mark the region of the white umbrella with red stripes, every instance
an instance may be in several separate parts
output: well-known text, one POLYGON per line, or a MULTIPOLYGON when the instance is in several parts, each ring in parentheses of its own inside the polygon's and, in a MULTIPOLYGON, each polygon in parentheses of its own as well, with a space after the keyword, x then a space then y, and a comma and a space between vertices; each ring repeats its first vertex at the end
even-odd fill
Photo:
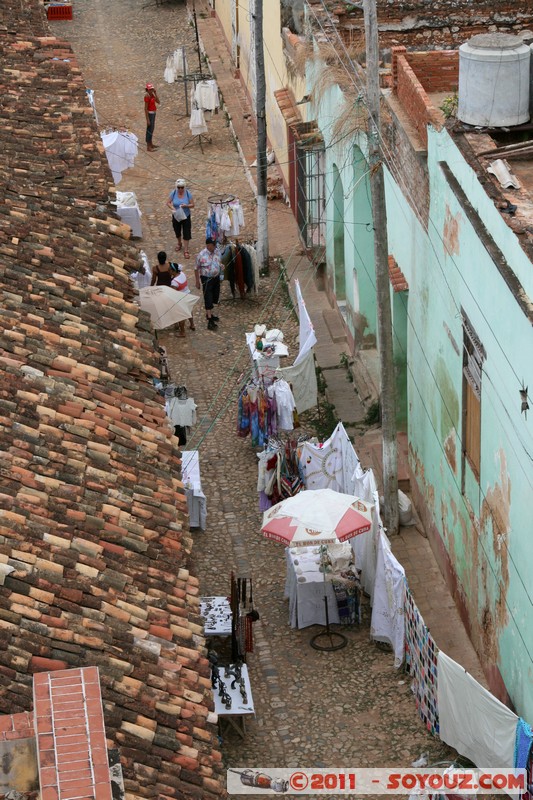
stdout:
POLYGON ((372 525, 371 504, 365 503, 355 496, 337 492, 329 489, 303 491, 282 501, 264 512, 262 528, 262 532, 265 538, 279 542, 287 546, 310 546, 340 542, 344 542, 371 529, 372 525))

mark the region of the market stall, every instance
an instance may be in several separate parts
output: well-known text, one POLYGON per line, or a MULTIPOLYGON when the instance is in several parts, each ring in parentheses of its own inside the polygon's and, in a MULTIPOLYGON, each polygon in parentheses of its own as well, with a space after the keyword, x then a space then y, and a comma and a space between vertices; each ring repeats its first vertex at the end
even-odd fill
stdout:
MULTIPOLYGON (((198 451, 182 451, 182 479, 186 490, 189 516, 189 526, 192 528, 206 529, 206 519, 207 515, 206 502, 206 497, 202 489, 200 474, 199 455, 198 451)), ((172 398, 178 402, 178 398, 172 398)), ((194 415, 196 407, 194 403, 194 415)), ((193 403, 192 398, 189 398, 193 403)))
POLYGON ((236 663, 225 666, 213 665, 212 670, 212 682, 215 713, 218 715, 222 733, 223 725, 231 726, 243 739, 246 732, 246 718, 252 718, 255 714, 254 705, 247 664, 236 663))
POLYGON ((224 637, 231 636, 232 630, 232 614, 229 599, 223 596, 205 596, 200 598, 200 614, 204 619, 204 634, 206 638, 215 636, 224 637))
POLYGON ((326 625, 326 620, 324 598, 325 593, 328 605, 329 620, 331 624, 336 624, 340 621, 332 582, 327 582, 324 588, 324 575, 320 570, 320 556, 318 547, 286 548, 287 573, 285 591, 285 596, 289 601, 289 623, 291 627, 301 629, 315 624, 326 625))
POLYGON ((142 213, 139 207, 135 192, 122 192, 116 191, 116 201, 111 201, 116 207, 118 215, 125 224, 129 225, 132 231, 132 237, 138 238, 142 238, 142 232, 141 219, 142 213))

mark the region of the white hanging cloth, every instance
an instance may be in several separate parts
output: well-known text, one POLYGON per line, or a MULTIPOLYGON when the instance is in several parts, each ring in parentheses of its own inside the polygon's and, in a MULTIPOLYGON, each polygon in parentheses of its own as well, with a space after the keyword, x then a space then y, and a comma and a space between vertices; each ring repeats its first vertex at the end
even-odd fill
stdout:
POLYGON ((277 424, 278 430, 293 430, 294 425, 293 420, 293 414, 295 407, 295 403, 293 395, 289 385, 285 380, 281 379, 274 382, 267 390, 270 397, 275 397, 277 414, 277 424))
POLYGON ((223 231, 229 236, 232 226, 232 221, 228 212, 228 209, 226 205, 223 205, 221 211, 220 216, 219 227, 223 231))
POLYGON ((138 289, 147 287, 151 285, 152 275, 151 269, 146 252, 141 250, 140 254, 143 262, 144 273, 139 271, 131 273, 130 277, 135 283, 138 289))
POLYGON ((204 114, 201 108, 193 108, 190 119, 189 128, 190 126, 191 135, 195 136, 198 135, 205 134, 209 131, 205 122, 204 114))
POLYGON ((364 591, 370 598, 371 606, 373 603, 373 598, 375 586, 379 541, 381 533, 381 526, 379 512, 379 498, 377 490, 372 500, 373 504, 372 509, 372 529, 360 535, 353 537, 350 541, 352 548, 354 551, 356 563, 361 570, 361 583, 364 591))
POLYGON ((295 279, 295 289, 298 305, 299 327, 299 352, 294 362, 294 366, 297 366, 307 355, 312 349, 317 342, 317 338, 315 333, 314 328, 306 308, 300 287, 299 279, 295 279))
POLYGON ((207 80, 202 80, 196 85, 194 97, 198 107, 204 110, 213 111, 219 108, 219 95, 217 83, 214 79, 209 79, 207 80))
POLYGON ((174 51, 172 58, 174 63, 175 76, 180 76, 185 75, 189 73, 187 58, 186 52, 184 48, 179 48, 174 51))
POLYGON ((138 151, 138 140, 137 136, 129 131, 112 131, 100 133, 108 161, 113 177, 114 183, 117 184, 122 180, 122 172, 129 168, 134 166, 134 161, 138 151))
POLYGON ((318 397, 318 389, 313 352, 309 352, 307 356, 299 364, 284 368, 280 368, 276 371, 276 375, 279 375, 291 385, 297 410, 299 414, 301 414, 317 405, 318 397))
POLYGON ((405 639, 404 613, 405 597, 405 570, 392 553, 390 543, 384 533, 380 531, 379 537, 371 622, 370 635, 374 640, 387 643, 392 646, 394 654, 394 667, 399 668, 402 664, 404 659, 405 639))
POLYGON ((98 117, 95 104, 94 95, 94 90, 92 89, 86 89, 86 91, 88 98, 90 104, 93 110, 93 113, 96 124, 98 125, 98 117))
POLYGON ((328 488, 338 492, 346 492, 346 482, 353 471, 353 466, 358 460, 345 429, 341 421, 326 441, 320 446, 307 441, 302 444, 299 458, 301 470, 303 474, 307 489, 317 489, 328 488))
POLYGON ((477 766, 483 768, 514 768, 514 747, 518 717, 507 707, 482 686, 463 667, 439 650, 437 661, 437 689, 439 716, 439 734, 442 741, 452 746, 462 755, 468 758, 477 766))
POLYGON ((177 71, 175 63, 174 54, 167 56, 165 71, 164 72, 164 78, 165 82, 169 83, 173 83, 176 79, 177 71))

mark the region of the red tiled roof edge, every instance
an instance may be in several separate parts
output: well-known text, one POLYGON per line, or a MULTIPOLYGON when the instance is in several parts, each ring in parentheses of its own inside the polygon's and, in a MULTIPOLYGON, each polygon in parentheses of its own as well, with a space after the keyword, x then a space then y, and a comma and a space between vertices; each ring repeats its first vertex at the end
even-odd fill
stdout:
POLYGON ((274 96, 285 121, 288 126, 293 126, 303 121, 301 114, 296 104, 291 90, 287 88, 282 88, 274 92, 274 96))

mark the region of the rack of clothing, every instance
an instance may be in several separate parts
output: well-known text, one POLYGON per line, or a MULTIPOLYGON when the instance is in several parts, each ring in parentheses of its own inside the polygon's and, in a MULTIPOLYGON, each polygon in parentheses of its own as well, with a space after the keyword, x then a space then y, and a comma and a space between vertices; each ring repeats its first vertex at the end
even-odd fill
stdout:
POLYGON ((223 247, 220 259, 224 269, 224 278, 229 281, 231 293, 235 300, 237 289, 242 301, 247 295, 252 292, 256 295, 259 273, 256 249, 250 244, 242 243, 237 239, 235 243, 227 242, 223 247))
POLYGON ((208 197, 207 219, 206 230, 206 238, 211 238, 220 243, 224 243, 226 238, 239 236, 241 231, 245 226, 244 214, 239 198, 231 194, 221 194, 208 197))
POLYGON ((203 142, 211 143, 212 139, 208 134, 208 130, 203 111, 193 102, 189 124, 192 139, 184 143, 182 149, 187 149, 191 144, 198 143, 203 154, 203 142))
POLYGON ((269 397, 264 386, 260 381, 252 380, 241 388, 238 398, 238 412, 237 435, 245 439, 250 434, 252 445, 262 447, 267 443, 269 437, 277 432, 277 419, 274 399, 269 397))
POLYGON ((259 510, 263 512, 282 500, 295 495, 305 487, 299 468, 298 454, 302 443, 309 437, 303 436, 297 439, 291 438, 284 440, 276 436, 271 436, 268 440, 265 449, 257 454, 258 462, 258 472, 257 491, 259 495, 259 510))
POLYGON ((166 61, 166 65, 164 73, 164 80, 168 83, 173 83, 180 77, 188 74, 188 64, 185 46, 181 46, 168 56, 166 61))
POLYGON ((197 418, 196 412, 197 406, 192 397, 189 397, 186 386, 176 386, 172 384, 165 388, 165 409, 168 417, 174 429, 174 434, 178 437, 181 446, 186 446, 189 429, 196 424, 197 418))
POLYGON ((182 74, 176 76, 176 80, 183 82, 184 86, 185 110, 185 116, 190 117, 192 109, 199 109, 203 112, 209 110, 218 113, 219 104, 218 93, 218 87, 215 81, 201 71, 194 72, 190 73, 185 69, 182 74), (203 107, 206 103, 214 108, 209 108, 203 107), (196 87, 200 86, 205 87, 198 91, 196 87), (216 94, 216 105, 215 102, 215 92, 216 94))

